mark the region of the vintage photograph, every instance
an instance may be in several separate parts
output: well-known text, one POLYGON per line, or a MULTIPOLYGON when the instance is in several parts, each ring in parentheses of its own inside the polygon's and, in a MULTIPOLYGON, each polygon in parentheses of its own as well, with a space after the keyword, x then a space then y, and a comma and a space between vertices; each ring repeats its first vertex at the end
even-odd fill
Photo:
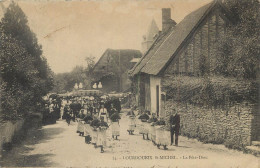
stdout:
POLYGON ((254 0, 0 0, 0 145, 0 167, 76 167, 99 168, 260 168, 260 108, 259 104, 260 20, 260 0, 254 0))

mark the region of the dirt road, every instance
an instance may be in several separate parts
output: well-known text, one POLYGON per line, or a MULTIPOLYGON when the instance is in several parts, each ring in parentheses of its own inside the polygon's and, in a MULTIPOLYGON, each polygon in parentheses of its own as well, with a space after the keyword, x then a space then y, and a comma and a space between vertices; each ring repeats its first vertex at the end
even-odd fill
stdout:
POLYGON ((105 153, 100 153, 100 149, 96 149, 91 145, 85 144, 83 137, 78 136, 76 129, 77 123, 72 122, 72 125, 68 126, 65 121, 58 121, 57 124, 44 126, 40 129, 36 130, 32 130, 23 143, 17 145, 2 158, 1 166, 10 166, 35 167, 39 166, 56 167, 136 167, 159 167, 188 168, 192 167, 207 168, 258 168, 258 164, 259 158, 249 154, 244 154, 241 152, 227 149, 222 145, 204 144, 193 139, 188 139, 180 136, 179 147, 170 146, 168 150, 157 149, 151 142, 152 141, 142 140, 142 135, 128 135, 127 129, 128 119, 124 113, 120 121, 121 135, 118 140, 111 140, 111 134, 109 129, 108 134, 108 146, 110 147, 105 148, 105 153))

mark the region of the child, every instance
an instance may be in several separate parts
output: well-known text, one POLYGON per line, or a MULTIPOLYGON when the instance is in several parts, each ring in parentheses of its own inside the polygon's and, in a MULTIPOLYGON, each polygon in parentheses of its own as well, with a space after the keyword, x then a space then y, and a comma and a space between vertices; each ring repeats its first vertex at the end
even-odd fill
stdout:
POLYGON ((139 133, 143 135, 143 139, 145 139, 145 134, 146 136, 148 132, 147 129, 146 125, 148 120, 149 120, 149 115, 148 115, 146 110, 143 114, 138 117, 138 119, 142 120, 141 121, 139 133))
POLYGON ((166 127, 166 123, 165 122, 161 117, 160 120, 156 122, 156 143, 159 150, 161 145, 162 147, 163 145, 165 151, 166 150, 168 149, 167 146, 168 145, 170 144, 170 139, 169 141, 170 133, 168 137, 167 133, 165 125, 166 127))
POLYGON ((119 114, 120 113, 115 112, 110 118, 111 120, 112 134, 112 138, 116 137, 115 138, 117 141, 117 137, 120 136, 120 128, 119 121, 121 118, 119 114))
POLYGON ((97 146, 100 146, 101 148, 101 153, 105 152, 104 151, 104 147, 106 146, 106 131, 108 127, 108 124, 104 121, 104 117, 99 118, 101 119, 100 124, 99 122, 98 135, 97 146))
POLYGON ((129 135, 135 135, 133 133, 135 129, 136 126, 135 121, 135 116, 133 111, 130 111, 129 116, 129 120, 130 118, 129 123, 129 127, 127 131, 129 132, 129 135))
POLYGON ((90 113, 88 113, 86 117, 83 119, 85 123, 84 125, 84 129, 85 143, 90 144, 91 138, 91 131, 92 133, 91 129, 90 124, 93 119, 94 118, 92 118, 90 113))
POLYGON ((150 123, 150 131, 149 131, 151 140, 155 146, 156 142, 155 144, 156 137, 156 133, 155 124, 158 120, 155 113, 153 113, 151 118, 149 119, 148 123, 150 123))
POLYGON ((98 119, 97 115, 95 115, 93 120, 92 121, 90 125, 92 128, 92 137, 91 135, 92 139, 92 143, 93 143, 95 148, 97 148, 97 141, 98 135, 97 128, 99 127, 100 121, 98 119))
POLYGON ((79 132, 79 136, 83 136, 84 134, 84 124, 83 117, 84 119, 83 113, 81 110, 78 116, 80 118, 76 121, 78 121, 77 132, 78 134, 79 132))

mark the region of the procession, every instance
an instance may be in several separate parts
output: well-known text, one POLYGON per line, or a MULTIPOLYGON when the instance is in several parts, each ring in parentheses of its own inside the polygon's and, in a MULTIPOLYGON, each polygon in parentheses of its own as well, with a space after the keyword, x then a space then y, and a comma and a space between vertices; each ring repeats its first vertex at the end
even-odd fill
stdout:
MULTIPOLYGON (((100 148, 102 154, 107 146, 107 139, 111 138, 114 140, 120 140, 120 121, 123 112, 121 110, 121 101, 126 98, 116 94, 117 97, 110 97, 107 95, 84 96, 86 97, 78 96, 74 97, 70 96, 61 97, 55 94, 51 94, 46 100, 46 110, 44 114, 43 121, 44 124, 52 124, 56 123, 56 120, 61 120, 67 123, 69 127, 72 121, 77 124, 77 130, 75 131, 80 136, 82 136, 86 144, 91 144, 96 148, 100 148), (109 135, 107 130, 111 130, 109 132, 109 135)), ((180 116, 176 113, 170 117, 170 121, 166 121, 162 118, 157 118, 155 113, 152 114, 148 111, 142 112, 135 106, 130 108, 127 112, 124 112, 128 119, 128 123, 121 123, 122 124, 128 124, 128 130, 123 130, 128 132, 130 136, 137 134, 141 134, 144 140, 151 141, 159 150, 161 145, 164 150, 168 150, 167 146, 172 145, 178 146, 178 140, 180 124, 180 116)))
POLYGON ((159 168, 166 167, 181 168, 259 168, 260 144, 259 64, 260 46, 259 16, 260 0, 102 0, 0 0, 0 167, 80 167, 113 168, 142 168, 146 167, 159 168))

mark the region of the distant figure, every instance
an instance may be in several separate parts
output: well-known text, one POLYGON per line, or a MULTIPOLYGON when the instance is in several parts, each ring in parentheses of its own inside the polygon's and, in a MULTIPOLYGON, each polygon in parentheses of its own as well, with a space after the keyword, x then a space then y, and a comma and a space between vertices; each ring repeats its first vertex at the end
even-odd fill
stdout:
POLYGON ((134 135, 134 131, 136 126, 135 115, 132 109, 131 111, 129 111, 127 115, 129 116, 129 126, 127 132, 128 130, 129 135, 134 135))
POLYGON ((104 104, 101 104, 101 107, 99 113, 99 118, 104 117, 104 121, 107 122, 108 122, 108 114, 107 110, 104 106, 104 104))
POLYGON ((121 103, 118 97, 116 100, 115 98, 112 102, 117 112, 120 113, 121 111, 121 103))
POLYGON ((99 118, 101 119, 100 124, 99 122, 98 132, 97 147, 98 145, 101 149, 101 153, 105 152, 104 151, 104 147, 106 146, 106 131, 109 126, 108 126, 107 122, 104 121, 104 117, 99 118))
POLYGON ((91 140, 91 134, 92 130, 91 129, 90 124, 93 119, 91 115, 91 113, 88 113, 86 117, 83 119, 85 123, 84 125, 84 129, 85 143, 90 144, 91 140))
POLYGON ((72 113, 68 112, 66 113, 65 114, 66 121, 69 127, 70 123, 72 116, 71 118, 72 113))
POLYGON ((120 136, 120 128, 119 121, 121 118, 119 114, 120 113, 114 112, 116 113, 112 114, 111 118, 110 116, 111 122, 112 134, 112 138, 116 137, 115 138, 117 141, 117 137, 120 136))
POLYGON ((115 113, 117 112, 117 111, 113 104, 111 104, 109 112, 109 116, 111 116, 115 113))
POLYGON ((143 139, 145 140, 145 134, 146 136, 148 132, 147 129, 148 129, 146 125, 148 120, 149 120, 149 116, 146 111, 144 113, 138 117, 139 120, 140 118, 141 122, 139 129, 139 133, 143 135, 143 139))
POLYGON ((156 142, 155 144, 156 138, 156 133, 155 124, 158 120, 155 113, 152 113, 152 117, 148 120, 148 123, 150 123, 150 129, 149 133, 151 140, 155 146, 156 142))
POLYGON ((99 126, 100 122, 97 116, 98 115, 94 115, 94 117, 91 123, 90 124, 91 128, 92 126, 92 130, 91 134, 92 132, 91 138, 92 136, 92 141, 91 141, 95 148, 97 148, 97 144, 98 132, 97 131, 99 130, 97 130, 99 126))
POLYGON ((173 145, 173 140, 174 138, 173 137, 175 133, 175 146, 178 146, 178 139, 180 127, 180 116, 176 110, 174 110, 173 115, 170 116, 170 123, 171 131, 170 129, 171 135, 171 145, 173 145))

